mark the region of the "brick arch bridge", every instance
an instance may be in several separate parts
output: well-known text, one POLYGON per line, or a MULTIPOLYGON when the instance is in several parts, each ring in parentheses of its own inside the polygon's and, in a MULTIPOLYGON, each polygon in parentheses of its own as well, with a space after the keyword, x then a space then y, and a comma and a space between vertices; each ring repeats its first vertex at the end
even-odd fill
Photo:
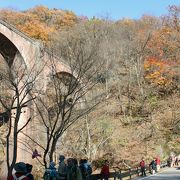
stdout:
MULTIPOLYGON (((31 70, 31 68, 35 65, 33 64, 37 64, 37 68, 44 65, 45 61, 47 66, 45 66, 41 74, 41 79, 42 77, 45 81, 48 80, 48 75, 52 73, 51 65, 49 59, 51 59, 51 63, 53 61, 56 65, 56 72, 64 72, 72 75, 70 67, 58 57, 50 53, 44 49, 43 44, 39 41, 30 38, 26 35, 18 30, 13 26, 2 20, 0 20, 0 53, 3 57, 6 63, 11 67, 17 55, 20 55, 25 64, 27 69, 31 70)), ((25 115, 21 117, 21 121, 25 122, 27 118, 27 114, 25 117, 25 115)), ((20 156, 17 160, 28 159, 24 156, 20 156)), ((30 109, 29 111, 27 106, 27 111, 30 115, 30 109)), ((23 154, 21 153, 17 153, 21 155, 23 154)))
POLYGON ((10 65, 12 64, 16 53, 20 53, 28 69, 29 68, 37 61, 41 61, 41 63, 46 61, 50 58, 55 62, 57 63, 58 71, 62 71, 66 72, 71 73, 70 67, 61 59, 58 57, 44 50, 43 44, 39 41, 33 39, 29 37, 15 28, 15 27, 2 20, 0 20, 0 52, 5 59, 9 64, 10 65))

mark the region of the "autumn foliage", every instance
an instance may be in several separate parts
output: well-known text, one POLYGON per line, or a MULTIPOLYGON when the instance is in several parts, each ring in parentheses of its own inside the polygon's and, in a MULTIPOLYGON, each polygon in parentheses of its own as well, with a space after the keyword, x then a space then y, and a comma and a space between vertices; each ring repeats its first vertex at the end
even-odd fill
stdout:
POLYGON ((168 61, 161 60, 155 57, 148 57, 145 62, 144 64, 145 74, 145 79, 151 83, 155 85, 162 86, 167 86, 172 82, 172 78, 175 73, 172 69, 172 64, 167 62, 168 61))
POLYGON ((2 19, 14 25, 20 30, 25 33, 29 36, 33 38, 42 40, 43 42, 47 43, 52 40, 51 35, 52 33, 56 33, 59 30, 72 27, 73 25, 77 23, 77 18, 75 14, 73 12, 69 11, 65 11, 57 9, 50 9, 46 7, 42 6, 38 6, 33 8, 26 11, 21 12, 9 9, 5 9, 0 11, 1 19, 2 19))
MULTIPOLYGON (((98 57, 95 67, 101 61, 103 70, 92 81, 97 81, 98 85, 97 91, 92 93, 97 94, 105 91, 106 98, 92 114, 88 119, 88 123, 93 125, 92 134, 95 141, 108 136, 108 128, 112 135, 102 147, 104 154, 113 151, 118 157, 116 159, 125 157, 130 160, 134 159, 138 160, 142 155, 151 158, 156 154, 158 149, 169 152, 172 150, 180 152, 179 146, 180 118, 180 100, 179 96, 180 88, 180 20, 180 6, 169 6, 169 14, 159 17, 145 15, 141 18, 137 20, 129 19, 122 19, 115 22, 110 20, 96 18, 88 19, 86 16, 78 17, 72 12, 58 9, 52 9, 42 6, 38 6, 23 12, 8 9, 0 10, 0 15, 2 19, 12 24, 29 36, 36 39, 41 40, 59 56, 65 60, 68 58, 73 61, 81 62, 81 58, 86 58, 89 51, 89 45, 85 49, 84 42, 90 45, 96 43, 101 46, 97 53, 98 57), (81 49, 85 50, 82 55, 77 54, 81 49), (102 132, 98 130, 95 130, 97 126, 102 132), (98 132, 102 134, 93 135, 98 132), (65 44, 69 41, 69 45, 65 44), (101 128, 105 125, 104 129, 101 128)), ((74 129, 78 129, 83 126, 80 121, 77 128, 72 127, 72 134, 66 135, 67 140, 65 143, 70 143, 69 147, 81 145, 79 141, 75 142, 74 129)), ((82 128, 84 132, 87 129, 82 128)), ((93 58, 92 54, 89 59, 93 58)))

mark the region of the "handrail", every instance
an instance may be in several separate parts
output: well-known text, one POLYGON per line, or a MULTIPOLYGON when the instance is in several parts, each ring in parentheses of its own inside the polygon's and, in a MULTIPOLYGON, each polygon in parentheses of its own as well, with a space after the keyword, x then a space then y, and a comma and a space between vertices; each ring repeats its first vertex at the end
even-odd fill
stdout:
MULTIPOLYGON (((132 168, 121 170, 121 169, 118 171, 114 172, 110 172, 110 176, 108 177, 113 178, 114 178, 114 180, 118 179, 122 180, 123 178, 128 177, 129 177, 131 180, 132 176, 136 175, 139 176, 140 172, 141 172, 139 167, 135 167, 137 168, 132 168)), ((88 179, 89 180, 100 180, 102 179, 102 175, 100 174, 93 174, 89 176, 88 179)), ((167 167, 167 163, 163 163, 159 166, 162 168, 163 168, 167 167)), ((146 169, 149 169, 149 166, 146 166, 146 169)))

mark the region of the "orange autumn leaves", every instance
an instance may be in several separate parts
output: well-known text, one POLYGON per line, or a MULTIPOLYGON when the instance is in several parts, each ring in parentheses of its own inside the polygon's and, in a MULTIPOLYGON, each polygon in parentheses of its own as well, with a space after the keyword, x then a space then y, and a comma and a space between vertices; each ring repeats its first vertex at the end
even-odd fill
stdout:
POLYGON ((163 88, 169 87, 174 83, 176 83, 174 79, 176 79, 174 77, 178 76, 179 72, 178 73, 178 68, 180 64, 179 61, 179 48, 180 44, 179 39, 179 34, 176 29, 172 26, 168 25, 165 24, 165 25, 158 29, 153 32, 151 36, 151 40, 149 41, 147 46, 148 50, 148 54, 145 59, 144 63, 145 77, 146 80, 153 85, 156 85, 160 87, 165 87, 163 88))
POLYGON ((77 17, 73 12, 69 11, 65 11, 57 9, 50 9, 46 7, 42 6, 38 6, 33 8, 26 11, 21 12, 9 9, 5 9, 0 11, 1 20, 2 19, 14 25, 20 30, 25 33, 29 36, 33 38, 42 40, 43 42, 47 44, 48 42, 52 40, 52 39, 51 35, 59 30, 66 28, 72 27, 77 21, 77 17))
POLYGON ((167 86, 171 84, 173 76, 175 75, 175 72, 173 70, 173 63, 170 63, 164 60, 159 59, 155 57, 147 57, 147 58, 144 63, 145 77, 146 80, 150 83, 154 85, 161 86, 167 86))
POLYGON ((54 29, 50 27, 48 27, 44 24, 41 23, 41 24, 35 21, 31 21, 33 22, 26 22, 23 26, 19 25, 17 26, 21 31, 25 33, 29 36, 33 38, 43 40, 41 41, 46 42, 50 41, 50 36, 49 36, 51 32, 54 32, 54 29))

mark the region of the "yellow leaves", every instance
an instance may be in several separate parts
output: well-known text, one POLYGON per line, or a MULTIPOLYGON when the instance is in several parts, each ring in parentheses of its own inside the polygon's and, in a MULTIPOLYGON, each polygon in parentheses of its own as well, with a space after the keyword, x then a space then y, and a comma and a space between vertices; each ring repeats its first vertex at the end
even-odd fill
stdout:
POLYGON ((134 25, 134 21, 131 19, 125 18, 121 21, 122 23, 123 24, 129 26, 130 25, 134 25))
POLYGON ((37 6, 27 11, 30 13, 37 14, 42 15, 40 14, 45 14, 49 12, 49 9, 47 7, 43 6, 37 6))
POLYGON ((66 27, 71 27, 77 22, 77 18, 73 12, 67 11, 65 12, 63 12, 61 17, 60 15, 56 20, 56 24, 55 22, 56 29, 58 29, 66 27))
POLYGON ((149 70, 147 69, 151 68, 155 67, 153 68, 160 70, 158 71, 162 71, 165 66, 167 66, 167 63, 166 62, 155 57, 148 57, 145 62, 144 65, 145 70, 149 70))
POLYGON ((170 84, 171 80, 164 77, 159 77, 159 78, 155 80, 155 84, 159 85, 160 86, 168 86, 166 85, 170 84))
POLYGON ((152 73, 147 75, 146 77, 147 79, 151 79, 158 78, 159 77, 161 73, 158 71, 156 71, 152 73))
POLYGON ((24 32, 31 37, 36 39, 40 39, 45 42, 49 41, 49 33, 54 31, 54 29, 50 27, 48 27, 42 24, 40 24, 37 22, 26 22, 25 24, 21 25, 18 26, 20 30, 24 32))
POLYGON ((163 33, 165 37, 166 34, 170 34, 172 31, 173 30, 168 27, 163 27, 161 31, 162 35, 163 33))
POLYGON ((161 29, 158 29, 152 33, 152 37, 148 44, 148 47, 152 54, 153 54, 162 58, 166 57, 167 60, 167 58, 171 59, 173 57, 177 58, 175 57, 178 51, 178 48, 180 44, 178 40, 179 35, 178 34, 172 27, 169 27, 164 25, 161 29))
POLYGON ((20 12, 15 11, 8 9, 9 10, 5 9, 3 10, 1 10, 0 13, 1 19, 2 19, 9 22, 10 23, 16 25, 24 22, 25 19, 27 19, 26 15, 20 12))
POLYGON ((52 32, 54 33, 58 32, 56 31, 65 27, 70 27, 74 25, 77 21, 77 19, 76 15, 72 12, 68 11, 64 11, 57 9, 50 9, 46 7, 42 6, 38 6, 24 12, 20 12, 11 10, 2 10, 0 11, 0 15, 2 19, 7 21, 12 24, 14 24, 17 28, 25 33, 29 36, 33 38, 39 39, 46 43, 47 43, 52 40, 51 39, 50 35, 52 32))
POLYGON ((178 53, 180 44, 178 40, 179 35, 175 29, 171 26, 167 26, 167 24, 164 24, 163 26, 157 29, 153 32, 151 37, 152 37, 148 43, 147 47, 149 51, 149 54, 153 54, 147 57, 144 63, 145 77, 145 79, 149 82, 154 85, 161 86, 165 86, 165 87, 170 85, 176 83, 173 77, 177 76, 177 70, 179 55, 178 53))
POLYGON ((169 64, 165 61, 158 59, 154 57, 148 57, 145 62, 144 65, 145 75, 145 79, 151 83, 152 84, 160 86, 165 86, 169 85, 172 81, 172 75, 174 74, 170 69, 170 64, 169 64))
POLYGON ((54 12, 46 7, 42 6, 37 6, 35 7, 34 8, 27 11, 26 13, 30 15, 32 18, 33 16, 33 20, 39 21, 41 23, 50 23, 48 22, 52 19, 53 13, 54 12))
POLYGON ((162 86, 166 85, 165 86, 169 84, 171 81, 172 80, 169 80, 164 77, 162 77, 160 72, 156 71, 157 72, 154 72, 145 76, 146 79, 151 81, 151 83, 157 85, 162 86))

